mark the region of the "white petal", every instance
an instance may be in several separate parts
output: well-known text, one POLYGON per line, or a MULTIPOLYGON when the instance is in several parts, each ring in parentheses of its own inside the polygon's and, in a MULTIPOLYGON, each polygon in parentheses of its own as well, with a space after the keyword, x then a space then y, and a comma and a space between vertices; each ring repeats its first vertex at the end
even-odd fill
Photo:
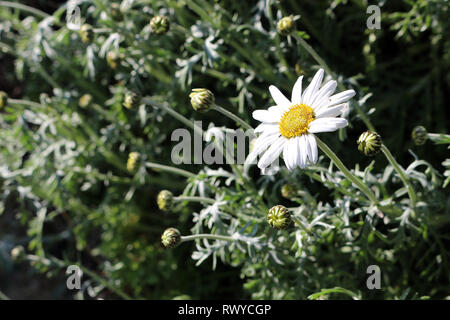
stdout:
POLYGON ((323 100, 327 100, 330 96, 335 90, 337 86, 337 82, 333 80, 331 80, 322 86, 322 87, 316 94, 311 101, 311 105, 309 106, 315 109, 321 104, 318 103, 323 100))
POLYGON ((290 156, 289 152, 290 148, 289 149, 290 144, 290 140, 292 140, 293 139, 288 139, 284 145, 283 152, 283 158, 286 166, 288 170, 292 170, 293 168, 291 166, 290 156))
POLYGON ((247 157, 248 158, 244 161, 247 163, 253 163, 253 162, 258 156, 260 154, 268 148, 272 143, 278 139, 279 135, 270 135, 272 136, 260 137, 255 141, 254 147, 252 151, 247 157))
POLYGON ((283 149, 286 142, 286 138, 281 136, 281 137, 277 138, 277 139, 264 154, 261 158, 258 163, 258 167, 261 169, 265 168, 275 161, 275 159, 279 156, 283 149))
POLYGON ((290 105, 291 103, 281 92, 278 88, 272 85, 269 88, 269 90, 273 99, 278 106, 281 106, 290 105))
POLYGON ((308 142, 306 136, 307 135, 302 135, 299 140, 300 156, 300 162, 299 164, 300 168, 305 168, 307 164, 308 150, 308 142))
POLYGON ((279 121, 281 117, 281 111, 275 112, 276 111, 260 110, 255 110, 252 114, 253 118, 261 122, 274 123, 279 122, 279 121))
POLYGON ((316 118, 329 117, 335 117, 340 115, 344 110, 347 106, 347 103, 343 103, 336 106, 327 108, 323 108, 319 109, 316 113, 316 118))
POLYGON ((308 140, 309 152, 310 157, 309 158, 311 163, 315 164, 317 162, 318 158, 318 151, 316 139, 314 135, 315 134, 306 134, 307 140, 308 140))
POLYGON ((346 119, 340 118, 332 118, 328 117, 326 118, 320 118, 313 121, 310 124, 308 132, 310 133, 329 132, 335 131, 348 125, 348 123, 346 119))
POLYGON ((324 73, 324 69, 319 69, 316 73, 308 87, 306 89, 303 95, 302 99, 302 103, 308 105, 309 107, 312 98, 313 98, 321 84, 323 77, 324 73))
POLYGON ((330 105, 334 105, 346 102, 350 99, 356 94, 354 90, 352 89, 351 89, 339 93, 330 97, 329 99, 330 101, 330 105))
POLYGON ((293 88, 292 93, 291 100, 292 104, 300 104, 302 99, 302 82, 303 76, 300 76, 295 83, 293 88))
POLYGON ((256 127, 254 131, 255 134, 260 133, 273 133, 280 130, 278 124, 274 123, 262 123, 256 127))
POLYGON ((293 170, 297 167, 298 161, 299 150, 298 149, 298 137, 294 137, 289 139, 285 146, 285 150, 287 145, 287 158, 284 159, 286 164, 286 159, 289 164, 289 166, 287 166, 289 170, 293 170))

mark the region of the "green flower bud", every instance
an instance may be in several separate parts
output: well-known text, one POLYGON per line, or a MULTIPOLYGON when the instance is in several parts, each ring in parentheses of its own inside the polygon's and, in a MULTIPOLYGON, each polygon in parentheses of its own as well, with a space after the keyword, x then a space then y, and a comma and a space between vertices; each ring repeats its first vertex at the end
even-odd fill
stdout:
POLYGON ((174 201, 173 196, 173 195, 170 191, 166 190, 163 190, 158 194, 157 199, 157 203, 160 210, 165 211, 169 211, 173 206, 174 201))
POLYGON ((91 43, 94 39, 94 32, 92 26, 88 24, 83 24, 80 29, 80 36, 83 43, 91 43))
POLYGON ((150 24, 151 29, 154 34, 158 35, 162 35, 168 32, 170 25, 170 23, 167 17, 163 16, 156 16, 151 19, 150 24))
POLYGON ((8 99, 8 95, 4 91, 0 91, 0 110, 6 106, 7 104, 8 99))
POLYGON ((284 17, 278 22, 277 26, 277 30, 281 35, 286 36, 293 32, 295 29, 295 24, 292 16, 286 16, 288 17, 284 17))
POLYGON ((292 220, 287 208, 281 205, 276 205, 269 210, 267 217, 268 222, 270 226, 276 229, 281 230, 288 228, 291 224, 292 220))
POLYGON ((161 241, 163 246, 166 248, 173 248, 179 245, 181 241, 181 234, 179 230, 175 228, 169 228, 164 231, 164 232, 161 237, 161 241))
POLYGON ((381 145, 382 144, 380 135, 374 132, 370 131, 365 131, 367 132, 362 133, 357 141, 358 146, 358 150, 363 154, 367 156, 371 157, 375 155, 380 151, 381 145))
POLYGON ((214 102, 215 100, 214 95, 210 90, 202 88, 195 88, 197 89, 192 89, 192 91, 189 96, 191 100, 191 104, 194 110, 196 111, 205 112, 212 108, 214 106, 214 102))
POLYGON ((13 261, 20 262, 24 260, 25 256, 26 256, 24 247, 20 245, 13 248, 10 253, 13 261))
POLYGON ((422 126, 418 126, 414 128, 411 135, 413 140, 416 145, 421 145, 425 144, 425 143, 428 138, 428 134, 426 129, 422 126))
POLYGON ((290 199, 296 196, 297 195, 296 188, 293 184, 284 184, 281 189, 281 193, 284 198, 290 199))
POLYGON ((133 172, 136 170, 137 166, 137 162, 140 158, 140 154, 137 152, 131 152, 128 157, 127 164, 127 169, 129 172, 133 172))
POLYGON ((91 103, 93 98, 92 95, 88 94, 85 94, 79 98, 79 105, 81 108, 85 108, 89 106, 91 103))
POLYGON ((140 104, 141 100, 141 96, 136 92, 132 91, 128 91, 125 95, 124 99, 123 106, 129 109, 136 107, 140 104))
POLYGON ((116 51, 109 51, 106 56, 106 60, 108 64, 112 69, 116 69, 120 62, 120 54, 116 51))
POLYGON ((123 20, 123 15, 120 9, 120 5, 117 3, 112 3, 110 6, 110 14, 113 20, 118 21, 118 22, 123 20))

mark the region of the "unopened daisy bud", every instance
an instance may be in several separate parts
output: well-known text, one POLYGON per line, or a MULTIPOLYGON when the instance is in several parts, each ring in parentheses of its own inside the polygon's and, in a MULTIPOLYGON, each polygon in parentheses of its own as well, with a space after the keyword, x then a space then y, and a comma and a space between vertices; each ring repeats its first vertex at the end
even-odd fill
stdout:
POLYGON ((10 253, 11 255, 12 260, 15 261, 19 262, 24 260, 25 256, 25 250, 23 246, 20 245, 13 248, 10 253))
POLYGON ((189 96, 191 100, 191 104, 194 110, 197 111, 203 112, 207 111, 213 107, 214 106, 214 102, 215 100, 214 95, 210 90, 202 88, 195 88, 197 89, 192 89, 192 91, 189 96))
POLYGON ((170 25, 170 23, 167 17, 163 16, 156 16, 151 19, 150 24, 151 29, 154 34, 158 35, 162 35, 168 32, 170 25))
POLYGON ((123 19, 123 15, 121 11, 120 10, 120 5, 117 3, 112 3, 110 6, 110 14, 113 20, 118 21, 122 21, 123 19))
POLYGON ((295 25, 294 20, 292 16, 286 16, 288 17, 284 17, 278 22, 277 27, 277 31, 282 35, 286 36, 293 32, 295 29, 295 25))
POLYGON ((281 230, 288 228, 291 224, 292 220, 287 208, 281 205, 276 205, 269 210, 267 217, 268 222, 270 226, 276 229, 281 230))
POLYGON ((164 231, 164 232, 161 237, 161 241, 163 246, 166 248, 173 248, 177 246, 181 241, 181 234, 179 230, 175 228, 169 228, 164 231))
POLYGON ((363 154, 367 156, 371 157, 375 155, 380 151, 381 145, 382 144, 380 135, 374 132, 370 131, 365 131, 367 132, 362 133, 357 141, 358 146, 358 150, 363 154))
POLYGON ((106 56, 106 60, 108 64, 112 69, 116 69, 118 65, 120 62, 120 56, 118 52, 114 51, 109 51, 106 56))
POLYGON ((422 126, 418 126, 414 128, 411 135, 413 140, 416 145, 421 145, 425 144, 425 143, 428 138, 428 134, 426 129, 422 126))
POLYGON ((136 169, 137 162, 140 158, 140 154, 137 152, 131 152, 128 157, 127 164, 127 170, 130 172, 134 172, 136 169))
POLYGON ((92 26, 88 24, 83 24, 80 29, 80 36, 83 43, 91 43, 94 39, 94 32, 92 26))
POLYGON ((165 211, 169 211, 173 206, 174 201, 173 196, 173 195, 170 191, 166 190, 163 190, 158 194, 157 199, 157 204, 160 210, 165 211))
POLYGON ((85 108, 89 106, 91 103, 93 98, 92 95, 88 94, 85 94, 79 98, 79 105, 81 108, 85 108))
POLYGON ((141 100, 141 95, 136 92, 132 91, 128 91, 125 95, 123 104, 126 108, 130 109, 139 105, 141 100))
POLYGON ((296 196, 297 193, 295 192, 297 191, 295 186, 292 184, 284 184, 281 189, 281 193, 284 198, 290 199, 296 196))

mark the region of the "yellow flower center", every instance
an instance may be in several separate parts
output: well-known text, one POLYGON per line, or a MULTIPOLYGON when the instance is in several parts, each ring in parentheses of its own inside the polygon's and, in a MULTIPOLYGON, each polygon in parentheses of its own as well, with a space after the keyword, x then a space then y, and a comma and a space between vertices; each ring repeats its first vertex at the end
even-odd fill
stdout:
POLYGON ((313 109, 307 105, 301 104, 297 104, 290 107, 288 111, 285 112, 281 118, 279 125, 280 132, 284 137, 289 138, 300 136, 308 131, 309 127, 309 123, 315 119, 315 115, 313 109))

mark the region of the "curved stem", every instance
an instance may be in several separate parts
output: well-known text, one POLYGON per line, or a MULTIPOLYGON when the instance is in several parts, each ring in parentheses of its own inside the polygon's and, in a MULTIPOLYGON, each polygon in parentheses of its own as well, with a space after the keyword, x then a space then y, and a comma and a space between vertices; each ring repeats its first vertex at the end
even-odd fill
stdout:
POLYGON ((243 120, 229 111, 217 105, 214 105, 213 109, 221 113, 234 121, 238 123, 243 127, 244 127, 249 130, 253 130, 253 128, 243 120))
POLYGON ((316 136, 317 144, 322 151, 326 154, 348 179, 356 185, 367 197, 373 204, 378 205, 378 200, 372 192, 363 181, 362 181, 348 170, 336 154, 323 142, 316 136))
POLYGON ((226 236, 211 234, 198 234, 194 235, 186 236, 181 236, 181 242, 192 241, 198 239, 209 239, 214 240, 231 241, 235 241, 235 239, 230 236, 226 236))
POLYGON ((38 16, 45 19, 46 18, 50 16, 46 13, 40 10, 23 4, 10 2, 6 1, 0 1, 0 6, 13 8, 28 12, 38 16))
POLYGON ((202 197, 194 196, 177 196, 179 197, 174 197, 174 200, 177 201, 183 201, 200 202, 204 202, 212 204, 216 203, 216 200, 211 198, 202 197))
POLYGON ((408 191, 408 193, 411 203, 412 206, 415 207, 417 198, 414 190, 404 170, 398 163, 389 150, 383 143, 380 148, 388 160, 397 172, 408 191))
POLYGON ((184 176, 188 178, 196 177, 194 176, 196 175, 192 173, 182 169, 172 167, 150 162, 146 162, 145 165, 145 166, 149 168, 158 169, 169 172, 184 176))

